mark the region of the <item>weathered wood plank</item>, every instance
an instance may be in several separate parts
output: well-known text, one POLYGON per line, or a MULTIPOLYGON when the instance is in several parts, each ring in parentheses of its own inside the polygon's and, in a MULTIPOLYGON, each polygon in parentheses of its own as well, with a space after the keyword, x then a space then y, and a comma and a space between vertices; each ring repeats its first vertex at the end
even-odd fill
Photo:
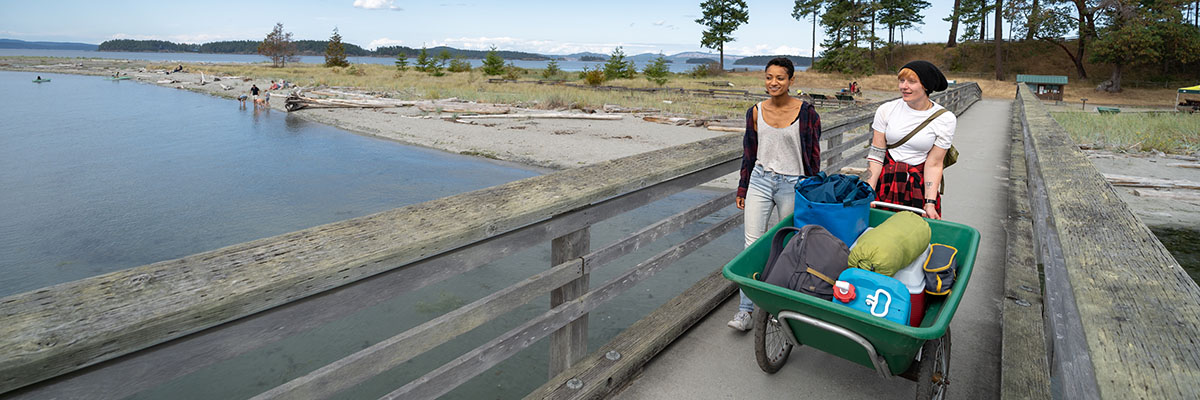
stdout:
POLYGON ((713 199, 646 227, 617 242, 573 260, 567 260, 549 270, 487 296, 432 320, 259 395, 255 399, 285 398, 292 399, 313 399, 331 397, 337 392, 353 386, 380 373, 384 372, 526 303, 552 289, 560 286, 662 237, 677 231, 683 227, 728 206, 733 200, 734 192, 713 199))
POLYGON ((552 379, 526 396, 525 400, 542 399, 600 399, 633 379, 643 366, 688 329, 707 315, 737 290, 737 286, 723 277, 718 269, 625 330, 607 344, 591 354, 575 366, 552 379), (578 389, 567 388, 567 382, 573 378, 579 379, 583 386, 578 389), (614 350, 621 358, 612 361, 605 355, 614 350))
MULTIPOLYGON (((549 341, 549 369, 551 376, 567 368, 587 353, 587 342, 588 314, 584 314, 575 320, 551 333, 549 341)), ((557 265, 572 259, 580 259, 590 250, 590 228, 586 228, 552 240, 551 265, 557 265)), ((584 272, 580 277, 555 289, 550 292, 550 309, 575 299, 588 292, 590 273, 584 272)))
POLYGON ((340 286, 595 202, 710 166, 741 157, 740 136, 728 135, 529 179, 358 218, 223 248, 178 259, 142 266, 0 299, 0 393, 7 391, 340 286))
POLYGON ((638 283, 652 276, 658 271, 743 223, 740 213, 715 224, 698 235, 656 255, 608 281, 582 297, 568 302, 502 335, 390 393, 380 399, 430 399, 443 395, 459 385, 548 335, 550 331, 564 325, 624 292, 638 283))
MULTIPOLYGON (((1039 271, 1033 249, 1031 214, 1029 204, 1022 129, 1020 117, 1014 113, 1012 124, 1012 141, 1010 147, 1008 217, 1005 222, 1006 234, 1006 260, 1004 274, 1004 297, 1001 313, 1003 318, 1000 395, 1001 399, 1051 399, 1046 344, 1044 332, 1042 292, 1039 271)), ((1019 109, 1019 105, 1014 105, 1013 110, 1019 109)))
MULTIPOLYGON (((1093 385, 1104 398, 1200 398, 1200 346, 1195 345, 1200 333, 1200 290, 1145 225, 1138 220, 1109 184, 1027 89, 1019 87, 1018 92, 1035 153, 1028 155, 1036 158, 1046 190, 1053 228, 1061 245, 1065 275, 1051 276, 1050 263, 1046 264, 1047 304, 1049 309, 1056 294, 1051 291, 1052 280, 1069 278, 1069 289, 1075 298, 1082 330, 1077 331, 1052 331, 1050 336, 1075 335, 1085 341, 1086 360, 1094 373, 1093 385)), ((1054 373, 1061 371, 1060 358, 1076 356, 1059 349, 1057 341, 1051 365, 1054 373)), ((1056 389, 1073 389, 1072 375, 1055 375, 1056 389)), ((1031 167, 1029 174, 1032 182, 1036 174, 1031 167)), ((1065 396, 1076 392, 1063 390, 1065 396)))

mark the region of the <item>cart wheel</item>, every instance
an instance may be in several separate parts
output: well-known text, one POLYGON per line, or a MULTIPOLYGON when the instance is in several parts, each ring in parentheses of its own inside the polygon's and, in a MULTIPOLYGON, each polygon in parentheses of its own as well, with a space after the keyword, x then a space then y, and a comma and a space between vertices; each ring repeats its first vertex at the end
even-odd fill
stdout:
POLYGON ((781 322, 764 310, 757 308, 754 313, 753 328, 755 332, 755 353, 758 365, 765 373, 775 373, 785 364, 793 346, 786 336, 787 332, 780 326, 781 322))
POLYGON ((942 338, 927 341, 923 346, 921 352, 921 359, 918 366, 916 399, 920 400, 931 399, 945 399, 947 388, 950 383, 948 379, 950 353, 951 347, 951 335, 948 327, 942 338))

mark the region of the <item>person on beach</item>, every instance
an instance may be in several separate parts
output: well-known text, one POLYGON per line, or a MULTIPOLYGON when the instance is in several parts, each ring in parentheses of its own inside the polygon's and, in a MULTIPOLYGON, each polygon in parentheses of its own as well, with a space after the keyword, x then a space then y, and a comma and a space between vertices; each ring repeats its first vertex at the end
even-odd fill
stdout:
POLYGON ((948 86, 947 80, 937 67, 927 61, 918 60, 907 63, 898 73, 898 87, 902 98, 882 104, 876 111, 872 125, 873 135, 867 157, 869 169, 868 184, 876 190, 878 201, 924 209, 927 218, 942 219, 940 185, 943 175, 943 159, 952 142, 956 129, 956 118, 953 113, 932 101, 928 96, 933 92, 945 90, 948 86))
POLYGON ((256 84, 252 84, 252 87, 250 88, 250 92, 255 106, 257 107, 259 103, 259 94, 260 90, 261 89, 257 88, 256 84))
POLYGON ((245 108, 245 103, 248 97, 247 95, 244 94, 240 95, 237 98, 240 103, 240 108, 245 108))
MULTIPOLYGON (((789 58, 779 57, 769 61, 765 69, 765 87, 771 98, 749 108, 746 113, 746 128, 743 140, 744 151, 735 206, 744 210, 745 246, 749 246, 767 231, 771 219, 776 221, 794 212, 795 185, 801 177, 816 174, 820 167, 820 149, 821 123, 814 105, 788 95, 793 82, 794 66, 789 58)), ((751 315, 754 308, 753 302, 742 293, 738 310, 727 326, 744 332, 752 328, 751 315)))

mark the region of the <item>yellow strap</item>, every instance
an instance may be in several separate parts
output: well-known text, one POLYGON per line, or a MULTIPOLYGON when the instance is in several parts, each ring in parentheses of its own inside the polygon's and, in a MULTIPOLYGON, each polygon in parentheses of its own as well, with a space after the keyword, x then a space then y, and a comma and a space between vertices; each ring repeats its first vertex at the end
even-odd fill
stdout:
POLYGON ((811 268, 806 268, 806 271, 811 274, 832 285, 834 285, 835 281, 827 276, 818 271, 811 268))

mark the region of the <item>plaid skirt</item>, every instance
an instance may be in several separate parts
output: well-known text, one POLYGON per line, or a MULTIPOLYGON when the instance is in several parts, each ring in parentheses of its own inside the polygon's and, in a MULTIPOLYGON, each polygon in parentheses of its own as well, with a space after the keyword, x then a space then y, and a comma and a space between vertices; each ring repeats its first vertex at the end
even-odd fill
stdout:
MULTIPOLYGON (((878 201, 908 206, 924 210, 924 198, 923 180, 924 163, 916 165, 910 165, 893 160, 888 153, 885 159, 880 177, 876 196, 878 201)), ((936 198, 935 210, 941 215, 941 194, 939 193, 936 198)))

